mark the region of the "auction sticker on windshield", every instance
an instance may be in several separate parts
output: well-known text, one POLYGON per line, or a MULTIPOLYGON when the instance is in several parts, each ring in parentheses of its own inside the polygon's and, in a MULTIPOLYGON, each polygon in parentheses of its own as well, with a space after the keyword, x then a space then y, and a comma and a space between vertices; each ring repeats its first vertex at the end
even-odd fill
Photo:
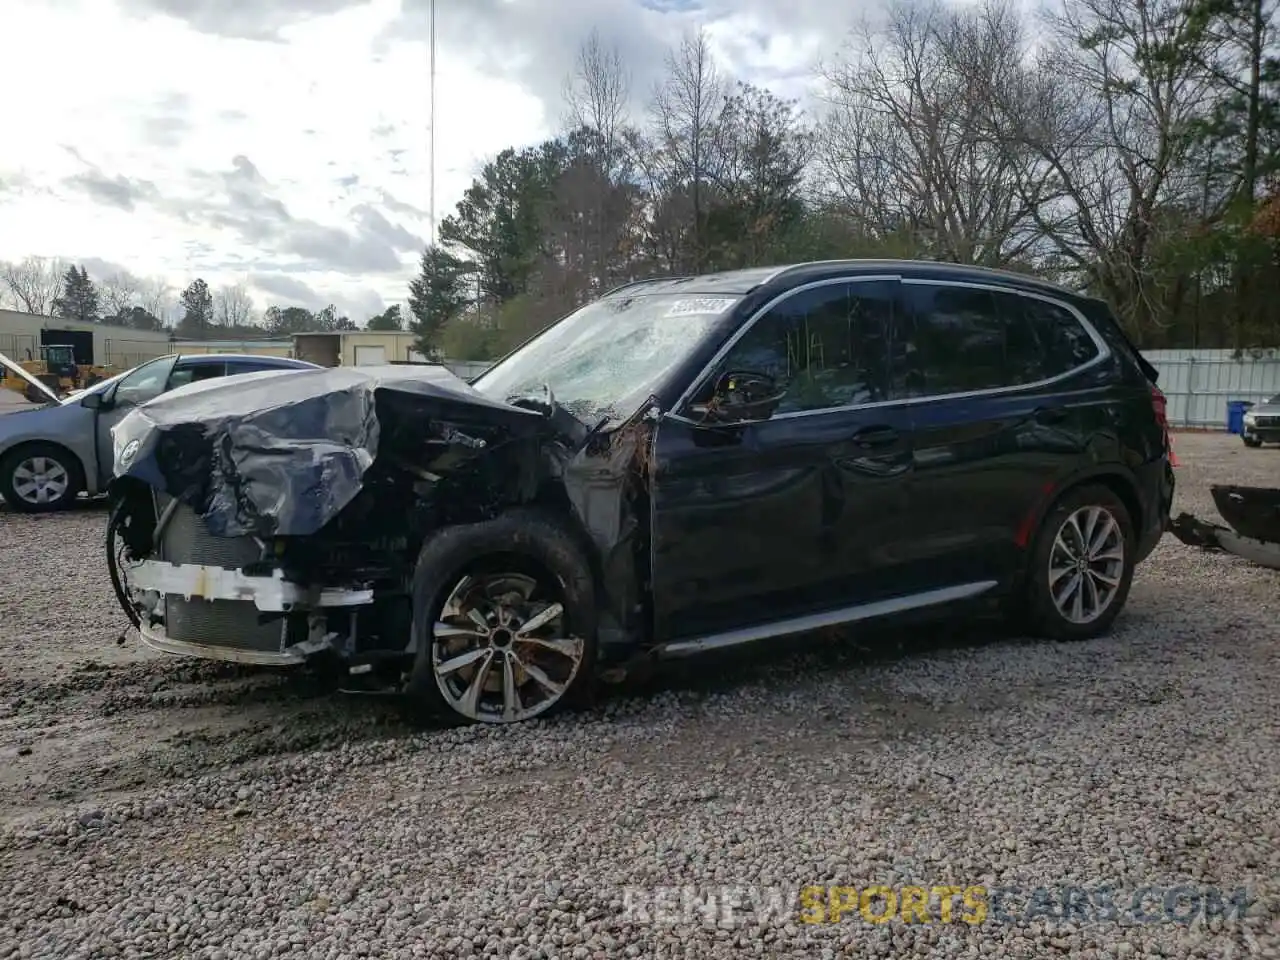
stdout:
POLYGON ((666 317, 709 315, 719 314, 729 309, 738 301, 734 298, 704 297, 678 300, 672 304, 665 313, 666 317))

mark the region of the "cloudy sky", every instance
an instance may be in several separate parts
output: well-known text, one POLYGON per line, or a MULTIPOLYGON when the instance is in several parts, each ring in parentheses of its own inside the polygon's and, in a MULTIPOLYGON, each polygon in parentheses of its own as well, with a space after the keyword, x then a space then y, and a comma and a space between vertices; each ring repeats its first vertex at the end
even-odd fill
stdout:
MULTIPOLYGON (((212 287, 243 281, 259 303, 336 304, 358 322, 403 297, 418 254, 428 235, 428 0, 4 0, 4 75, 19 86, 7 95, 0 165, 0 261, 33 255, 74 259, 99 274, 121 266, 140 276, 162 276, 178 289, 199 275, 212 287)), ((558 131, 563 113, 561 91, 577 47, 593 28, 625 55, 637 100, 642 100, 662 71, 664 52, 686 32, 705 24, 725 70, 786 95, 802 94, 814 60, 830 50, 858 11, 857 6, 813 0, 437 0, 436 207, 441 218, 449 212, 484 160, 508 145, 529 144, 558 131)))

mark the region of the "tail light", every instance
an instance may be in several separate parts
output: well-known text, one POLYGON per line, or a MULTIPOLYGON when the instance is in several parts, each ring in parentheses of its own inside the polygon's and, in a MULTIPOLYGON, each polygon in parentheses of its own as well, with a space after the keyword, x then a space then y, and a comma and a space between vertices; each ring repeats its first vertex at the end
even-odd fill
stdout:
POLYGON ((1164 394, 1154 383, 1150 387, 1153 407, 1157 421, 1161 428, 1164 446, 1168 453, 1170 466, 1178 466, 1178 462, 1173 449, 1167 414, 1167 400, 1164 394))

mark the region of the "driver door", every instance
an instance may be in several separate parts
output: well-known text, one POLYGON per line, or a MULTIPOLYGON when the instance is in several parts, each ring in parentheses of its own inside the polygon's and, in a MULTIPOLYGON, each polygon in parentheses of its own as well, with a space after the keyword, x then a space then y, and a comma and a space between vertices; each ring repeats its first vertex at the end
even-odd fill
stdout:
POLYGON ((111 428, 135 408, 165 391, 178 359, 178 355, 171 355, 142 364, 119 381, 103 395, 103 404, 97 409, 96 424, 96 450, 100 489, 110 480, 114 467, 111 428))
POLYGON ((897 544, 904 536, 912 447, 907 409, 890 398, 888 339, 898 298, 898 278, 866 277, 799 288, 745 326, 679 405, 660 422, 655 441, 655 475, 652 499, 652 549, 655 632, 660 639, 703 637, 868 602, 892 589, 897 544), (729 370, 768 374, 785 393, 775 412, 765 420, 717 425, 699 421, 695 409, 712 397, 718 382, 729 370))

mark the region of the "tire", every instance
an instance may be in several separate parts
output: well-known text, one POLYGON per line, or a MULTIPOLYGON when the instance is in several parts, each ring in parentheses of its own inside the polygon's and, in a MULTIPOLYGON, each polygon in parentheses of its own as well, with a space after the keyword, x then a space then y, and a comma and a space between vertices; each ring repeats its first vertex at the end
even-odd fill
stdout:
POLYGON ((533 510, 514 510, 484 522, 447 527, 428 537, 420 552, 413 579, 413 614, 414 662, 405 689, 411 709, 421 717, 444 718, 460 723, 513 723, 553 713, 569 705, 581 704, 592 687, 596 646, 596 590, 591 566, 580 538, 553 515, 533 510), (511 623, 532 622, 548 604, 560 604, 562 615, 522 639, 521 629, 505 630, 503 617, 512 616, 511 623), (472 710, 462 690, 469 692, 482 666, 488 668, 480 703, 472 710), (493 603, 489 594, 507 588, 513 598, 532 581, 536 585, 523 601, 493 603), (474 634, 475 622, 458 611, 481 611, 489 635, 474 634), (462 656, 476 658, 454 672, 439 671, 438 666, 462 656), (507 685, 515 686, 519 711, 508 712, 507 685), (525 668, 530 665, 561 691, 555 694, 525 668), (536 638, 549 631, 555 636, 536 638))
MULTIPOLYGON (((1033 635, 1066 642, 1089 640, 1107 633, 1124 606, 1132 583, 1136 544, 1130 512, 1115 493, 1105 486, 1089 485, 1068 492, 1050 509, 1037 534, 1026 576, 1023 624, 1033 635), (1056 604, 1051 586, 1050 563, 1052 557, 1058 569, 1068 566, 1065 555, 1057 545, 1060 532, 1065 542, 1074 540, 1071 522, 1076 530, 1086 525, 1089 513, 1101 510, 1097 523, 1109 516, 1117 528, 1098 549, 1099 560, 1091 566, 1095 574, 1090 579, 1097 589, 1093 596, 1099 601, 1100 611, 1085 621, 1068 614, 1087 611, 1090 593, 1081 581, 1081 608, 1074 608, 1075 592, 1069 593, 1066 613, 1056 604), (1116 582, 1109 593, 1099 575, 1116 582), (1117 560, 1112 555, 1123 552, 1117 560)), ((1077 574, 1068 573, 1054 581, 1059 597, 1077 574)), ((1093 529, 1095 542, 1099 538, 1102 528, 1095 525, 1093 529)))
POLYGON ((32 443, 20 446, 0 459, 0 493, 11 510, 23 513, 45 513, 63 509, 73 504, 85 485, 82 469, 76 457, 64 448, 49 443, 32 443), (43 486, 44 495, 53 498, 42 500, 30 498, 39 495, 39 489, 33 494, 26 493, 24 473, 29 475, 33 467, 42 468, 37 475, 45 477, 52 485, 43 486))
POLYGON ((1262 440, 1244 438, 1243 442, 1246 447, 1257 448, 1262 446, 1262 440))

